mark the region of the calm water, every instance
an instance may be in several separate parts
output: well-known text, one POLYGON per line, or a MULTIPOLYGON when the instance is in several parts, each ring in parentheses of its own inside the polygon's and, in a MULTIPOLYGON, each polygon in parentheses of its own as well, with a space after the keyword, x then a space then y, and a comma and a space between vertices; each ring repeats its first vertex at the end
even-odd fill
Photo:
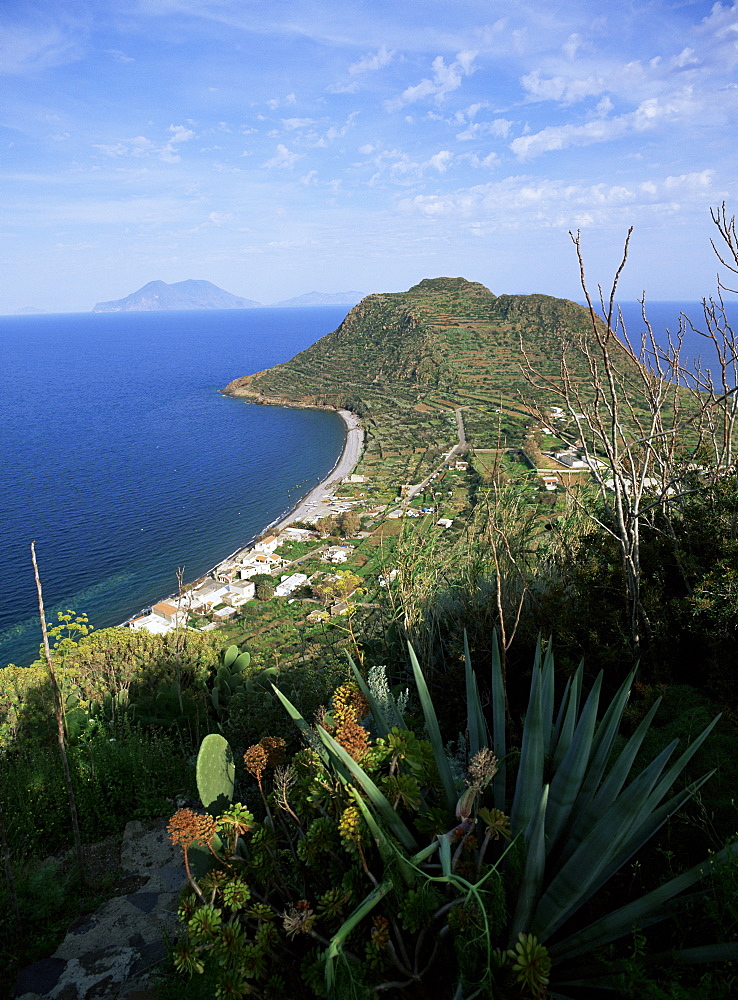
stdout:
POLYGON ((48 615, 63 607, 86 612, 96 628, 115 624, 176 589, 176 567, 185 566, 185 579, 195 579, 279 517, 329 473, 341 452, 345 429, 337 414, 251 405, 218 393, 232 378, 283 362, 340 324, 347 307, 318 307, 309 309, 266 309, 163 313, 80 314, 0 318, 0 663, 28 663, 37 653, 40 640, 29 545, 35 539, 48 615))

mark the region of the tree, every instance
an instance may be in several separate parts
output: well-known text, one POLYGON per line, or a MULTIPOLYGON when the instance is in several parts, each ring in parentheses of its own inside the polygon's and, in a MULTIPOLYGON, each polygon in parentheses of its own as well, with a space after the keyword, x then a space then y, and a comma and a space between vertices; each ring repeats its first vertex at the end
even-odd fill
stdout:
POLYGON ((331 516, 319 518, 316 522, 316 527, 322 536, 333 535, 337 535, 339 530, 336 520, 331 516))
POLYGON ((354 511, 348 510, 341 513, 338 518, 338 529, 343 538, 355 535, 359 531, 361 522, 359 515, 354 511))
POLYGON ((322 579, 312 585, 313 593, 327 605, 333 602, 345 600, 359 588, 362 581, 361 577, 351 571, 343 570, 322 579))
POLYGON ((271 600, 275 595, 275 588, 273 580, 268 578, 266 579, 261 579, 256 582, 255 593, 257 600, 265 602, 271 600))
MULTIPOLYGON (((636 653, 650 626, 641 595, 641 535, 645 524, 652 525, 656 510, 663 515, 661 529, 673 533, 672 517, 680 499, 726 472, 733 464, 733 442, 736 414, 735 398, 736 352, 738 341, 728 321, 721 296, 725 287, 719 279, 719 301, 702 300, 707 336, 718 356, 719 378, 698 364, 688 369, 680 359, 686 319, 666 346, 658 342, 648 321, 644 298, 642 304, 645 329, 639 350, 634 350, 615 302, 617 286, 628 257, 631 226, 607 301, 599 285, 599 313, 595 305, 586 279, 580 232, 570 234, 577 253, 581 284, 591 321, 589 333, 576 344, 589 377, 576 379, 570 355, 562 353, 560 374, 556 379, 535 370, 526 356, 527 376, 532 386, 561 402, 573 425, 596 485, 597 504, 582 505, 590 517, 615 540, 621 557, 628 606, 631 637, 636 653), (704 469, 702 456, 709 456, 709 467, 704 469)), ((712 243, 719 260, 738 275, 738 244, 734 217, 728 219, 724 206, 711 214, 724 246, 721 251, 712 243)), ((539 416, 544 419, 546 406, 540 405, 539 416)))

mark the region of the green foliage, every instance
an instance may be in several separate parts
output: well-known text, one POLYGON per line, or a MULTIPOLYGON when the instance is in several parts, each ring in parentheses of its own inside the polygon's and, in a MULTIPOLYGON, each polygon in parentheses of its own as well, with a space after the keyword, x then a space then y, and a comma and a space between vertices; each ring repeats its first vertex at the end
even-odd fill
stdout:
POLYGON ((259 580, 256 584, 255 597, 260 601, 269 601, 275 596, 275 589, 274 582, 271 580, 259 580))
POLYGON ((233 798, 235 775, 235 767, 230 747, 227 742, 220 734, 211 733, 203 739, 197 759, 196 774, 198 793, 205 808, 214 815, 222 813, 233 798))
MULTIPOLYGON (((115 724, 93 722, 67 750, 83 839, 89 842, 119 829, 131 818, 146 819, 161 815, 170 807, 172 795, 193 793, 193 777, 177 741, 162 731, 146 731, 124 718, 115 724)), ((0 774, 0 795, 12 853, 18 858, 43 857, 72 843, 68 808, 59 753, 49 742, 44 745, 22 744, 4 752, 0 774)))

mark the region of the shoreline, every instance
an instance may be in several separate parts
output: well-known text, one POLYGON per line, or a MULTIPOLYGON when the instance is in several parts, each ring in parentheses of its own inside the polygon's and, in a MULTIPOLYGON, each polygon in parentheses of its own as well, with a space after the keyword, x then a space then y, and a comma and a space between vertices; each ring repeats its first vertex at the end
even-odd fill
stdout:
MULTIPOLYGON (((194 581, 187 583, 185 592, 192 590, 214 574, 222 567, 250 549, 256 538, 273 530, 277 531, 297 520, 303 520, 309 517, 316 519, 330 512, 327 508, 325 512, 309 509, 325 503, 343 479, 350 474, 357 464, 362 451, 364 440, 364 432, 359 418, 350 411, 341 408, 316 406, 307 408, 330 410, 338 414, 344 422, 346 430, 342 451, 333 467, 325 478, 314 487, 292 508, 269 523, 249 541, 218 562, 194 581)), ((176 601, 181 597, 181 593, 173 593, 153 603, 151 607, 163 602, 176 601)), ((136 612, 117 627, 127 627, 141 612, 136 612)), ((247 402, 258 402, 247 398, 247 402)))

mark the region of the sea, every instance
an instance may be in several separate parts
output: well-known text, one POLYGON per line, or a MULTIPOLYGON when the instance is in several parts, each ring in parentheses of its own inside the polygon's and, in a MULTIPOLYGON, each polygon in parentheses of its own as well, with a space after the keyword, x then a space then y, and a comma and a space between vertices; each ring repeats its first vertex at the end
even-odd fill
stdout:
MULTIPOLYGON (((339 325, 348 307, 333 307, 99 314, 71 314, 0 317, 0 663, 26 665, 37 657, 41 639, 29 544, 35 539, 48 621, 59 611, 85 612, 96 629, 114 625, 176 591, 178 568, 192 582, 292 509, 335 466, 345 439, 345 424, 332 412, 255 405, 221 395, 229 380, 284 362, 339 325)), ((703 310, 699 302, 657 302, 648 304, 649 319, 659 340, 677 332, 683 315, 704 330, 703 310)), ((709 342, 690 329, 685 335, 684 356, 713 363, 709 342)), ((643 327, 640 303, 622 302, 621 306, 630 337, 638 344, 643 327)), ((738 312, 733 302, 728 307, 735 326, 738 312)))
POLYGON ((196 579, 278 519, 330 473, 342 451, 346 425, 334 412, 256 405, 221 395, 230 380, 284 362, 339 325, 349 307, 327 307, 202 311, 0 316, 0 664, 26 665, 38 656, 41 635, 29 543, 35 541, 48 622, 60 611, 84 612, 96 629, 119 624, 144 607, 176 592, 178 567, 188 582, 196 579))

